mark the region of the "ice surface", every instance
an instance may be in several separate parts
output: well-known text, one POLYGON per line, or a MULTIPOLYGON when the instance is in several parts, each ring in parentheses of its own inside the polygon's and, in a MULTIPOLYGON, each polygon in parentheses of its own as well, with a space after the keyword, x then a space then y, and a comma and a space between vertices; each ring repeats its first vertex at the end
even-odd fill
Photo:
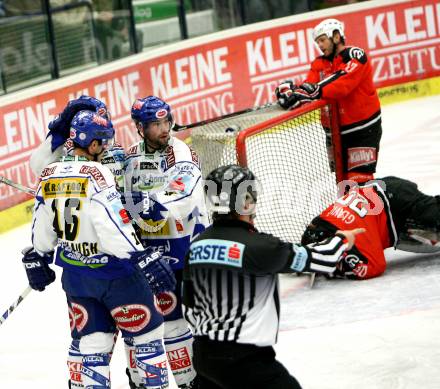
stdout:
MULTIPOLYGON (((308 289, 304 278, 282 276, 282 315, 280 336, 276 348, 278 357, 306 389, 440 389, 440 256, 415 254, 387 250, 389 268, 383 277, 360 282, 317 279, 313 290, 308 289)), ((32 292, 0 328, 0 388, 62 389, 67 387, 67 371, 65 363, 69 341, 69 325, 64 295, 61 289, 59 273, 57 269, 58 280, 43 293, 32 292)), ((440 95, 383 107, 383 135, 377 176, 396 175, 416 181, 422 191, 432 194, 440 193, 439 167, 440 163, 440 95)), ((1 315, 25 288, 27 283, 20 259, 20 250, 30 242, 30 226, 26 225, 1 235, 0 310, 1 315)), ((112 388, 117 389, 127 388, 125 374, 125 358, 119 340, 112 363, 112 388)))

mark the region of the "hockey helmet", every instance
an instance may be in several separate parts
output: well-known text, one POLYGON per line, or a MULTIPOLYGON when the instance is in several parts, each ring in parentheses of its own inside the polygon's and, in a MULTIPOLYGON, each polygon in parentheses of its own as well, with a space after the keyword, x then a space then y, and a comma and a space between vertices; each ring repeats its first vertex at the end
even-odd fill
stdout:
POLYGON ((165 102, 159 98, 154 96, 147 96, 147 97, 135 100, 132 106, 131 113, 131 118, 136 122, 142 123, 145 128, 148 123, 157 121, 166 117, 171 124, 171 129, 174 124, 170 106, 165 102))
POLYGON ((225 165, 217 168, 210 172, 206 178, 205 183, 205 190, 210 210, 219 214, 228 214, 234 211, 240 215, 256 213, 254 207, 250 210, 244 210, 245 203, 247 199, 251 199, 253 204, 257 202, 257 195, 259 184, 254 174, 248 168, 244 168, 238 165, 225 165))
POLYGON ((344 29, 344 24, 336 19, 330 18, 324 20, 314 27, 313 34, 313 38, 315 42, 318 37, 325 34, 329 39, 332 39, 334 30, 335 31, 339 31, 340 34, 342 38, 345 38, 344 29))
POLYGON ((70 138, 74 143, 83 148, 85 148, 89 146, 93 140, 100 140, 104 146, 107 147, 111 146, 113 143, 115 132, 111 121, 92 111, 84 110, 77 113, 74 117, 71 123, 70 134, 70 138))

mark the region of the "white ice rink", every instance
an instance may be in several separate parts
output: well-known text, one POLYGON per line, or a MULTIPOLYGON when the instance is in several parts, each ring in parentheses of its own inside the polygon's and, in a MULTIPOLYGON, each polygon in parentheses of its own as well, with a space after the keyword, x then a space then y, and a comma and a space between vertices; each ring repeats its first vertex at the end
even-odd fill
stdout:
MULTIPOLYGON (((440 389, 440 256, 410 254, 391 250, 386 253, 389 267, 385 275, 376 279, 359 282, 318 280, 312 290, 301 286, 305 279, 282 277, 283 289, 281 330, 277 347, 278 357, 306 389, 440 389)), ((0 328, 0 389, 62 389, 67 387, 66 351, 69 343, 69 325, 64 295, 57 270, 58 280, 43 293, 32 292, 0 328)), ((377 176, 396 175, 416 181, 422 191, 431 194, 440 193, 440 95, 383 107, 383 135, 377 176)), ((20 249, 30 243, 30 226, 26 225, 0 236, 0 245, 2 254, 0 272, 0 315, 28 284, 20 259, 20 249)), ((112 381, 114 389, 127 388, 125 374, 125 360, 121 349, 117 347, 112 363, 112 381)))

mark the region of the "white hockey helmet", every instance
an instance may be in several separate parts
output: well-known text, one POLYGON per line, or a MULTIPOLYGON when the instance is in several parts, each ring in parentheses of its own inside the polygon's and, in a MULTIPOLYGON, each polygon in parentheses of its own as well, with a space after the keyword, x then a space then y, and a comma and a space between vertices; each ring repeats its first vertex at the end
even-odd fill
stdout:
POLYGON ((329 18, 324 20, 314 27, 313 34, 313 38, 316 42, 316 39, 320 36, 325 34, 330 40, 333 36, 333 32, 337 30, 340 34, 343 39, 345 37, 344 30, 344 24, 336 19, 329 18))

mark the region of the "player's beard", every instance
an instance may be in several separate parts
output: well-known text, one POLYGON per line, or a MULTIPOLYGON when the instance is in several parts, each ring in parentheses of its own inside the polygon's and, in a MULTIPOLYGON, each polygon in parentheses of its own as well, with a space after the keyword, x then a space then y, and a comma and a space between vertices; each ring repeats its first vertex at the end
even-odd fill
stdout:
POLYGON ((152 138, 147 136, 145 140, 146 140, 146 144, 148 149, 155 150, 160 150, 164 149, 168 144, 170 139, 170 135, 168 132, 166 135, 162 134, 159 136, 153 139, 152 138))

